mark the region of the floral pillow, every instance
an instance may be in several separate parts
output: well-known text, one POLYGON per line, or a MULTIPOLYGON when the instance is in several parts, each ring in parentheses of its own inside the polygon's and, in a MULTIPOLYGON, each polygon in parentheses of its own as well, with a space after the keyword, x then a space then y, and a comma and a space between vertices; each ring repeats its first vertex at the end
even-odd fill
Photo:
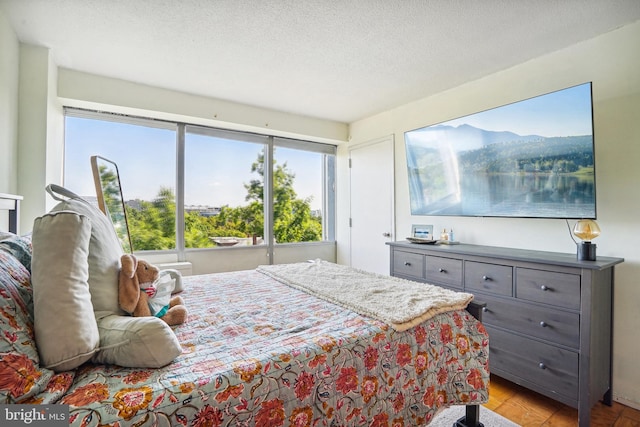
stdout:
POLYGON ((19 260, 2 248, 0 252, 0 404, 20 403, 32 399, 40 393, 46 390, 50 381, 54 376, 53 371, 39 368, 39 358, 34 338, 33 321, 33 303, 29 271, 19 260))

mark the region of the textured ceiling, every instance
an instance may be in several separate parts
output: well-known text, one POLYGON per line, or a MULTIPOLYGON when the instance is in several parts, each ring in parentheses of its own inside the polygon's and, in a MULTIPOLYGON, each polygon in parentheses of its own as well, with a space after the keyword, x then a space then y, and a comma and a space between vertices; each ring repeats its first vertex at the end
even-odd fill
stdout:
POLYGON ((612 30, 640 19, 640 0, 269 0, 0 0, 0 7, 22 42, 49 47, 56 63, 62 67, 277 110, 344 122, 350 122, 459 85, 612 30))

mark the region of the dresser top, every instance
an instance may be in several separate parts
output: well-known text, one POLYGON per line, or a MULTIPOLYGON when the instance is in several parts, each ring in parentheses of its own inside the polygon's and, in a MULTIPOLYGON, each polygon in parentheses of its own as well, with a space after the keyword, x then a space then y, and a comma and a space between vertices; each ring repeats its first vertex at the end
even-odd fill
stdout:
POLYGON ((411 243, 407 241, 399 241, 395 242, 387 242, 386 244, 394 247, 417 251, 423 251, 432 253, 453 254, 472 256, 489 257, 516 261, 535 262, 577 268, 596 270, 600 270, 608 268, 620 263, 624 262, 624 258, 607 257, 597 256, 596 261, 581 261, 577 260, 576 253, 563 253, 510 248, 490 246, 466 244, 457 244, 453 245, 445 244, 430 244, 428 245, 411 243))

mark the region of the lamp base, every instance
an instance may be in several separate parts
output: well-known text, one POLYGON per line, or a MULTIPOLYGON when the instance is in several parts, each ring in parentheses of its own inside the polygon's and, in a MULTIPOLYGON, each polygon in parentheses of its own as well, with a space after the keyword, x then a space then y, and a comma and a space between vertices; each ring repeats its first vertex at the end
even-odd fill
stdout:
POLYGON ((596 261, 596 245, 589 242, 582 242, 577 245, 577 260, 582 261, 596 261))

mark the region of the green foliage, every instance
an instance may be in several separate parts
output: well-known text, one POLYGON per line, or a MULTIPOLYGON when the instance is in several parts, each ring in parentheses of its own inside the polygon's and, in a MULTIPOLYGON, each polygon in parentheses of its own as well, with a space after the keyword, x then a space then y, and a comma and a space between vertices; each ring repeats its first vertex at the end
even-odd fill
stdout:
MULTIPOLYGON (((215 246, 212 237, 264 237, 264 153, 260 153, 250 170, 259 176, 245 185, 247 205, 238 207, 223 206, 216 216, 202 216, 197 212, 185 212, 185 247, 190 248, 202 248, 215 246)), ((322 240, 322 219, 311 215, 311 199, 299 200, 293 186, 296 175, 287 170, 286 163, 279 165, 274 162, 274 236, 277 243, 316 241, 322 240)), ((162 187, 152 202, 139 201, 135 207, 130 204, 127 208, 132 243, 135 250, 163 250, 175 248, 175 236, 176 208, 173 190, 162 187)))
POLYGON ((554 173, 574 173, 585 167, 593 167, 592 145, 593 141, 591 136, 554 137, 533 141, 513 141, 488 145, 476 150, 472 150, 464 153, 460 157, 461 167, 467 172, 490 173, 529 173, 533 172, 554 173))
POLYGON ((139 201, 137 207, 127 206, 127 214, 132 243, 134 250, 166 250, 175 248, 175 205, 173 193, 170 189, 161 188, 157 198, 153 202, 143 201, 139 201), (173 217, 173 226, 169 226, 167 221, 162 215, 168 215, 173 217), (169 212, 172 204, 173 211, 169 212), (170 201, 166 198, 171 195, 170 201), (164 199, 160 198, 162 194, 164 199))

